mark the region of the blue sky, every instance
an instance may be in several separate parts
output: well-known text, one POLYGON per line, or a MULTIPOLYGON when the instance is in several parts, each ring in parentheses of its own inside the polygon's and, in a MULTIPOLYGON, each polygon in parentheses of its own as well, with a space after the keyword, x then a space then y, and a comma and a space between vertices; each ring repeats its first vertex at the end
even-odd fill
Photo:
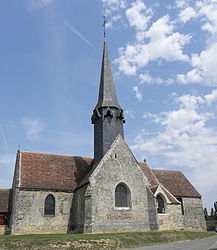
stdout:
POLYGON ((216 200, 217 152, 217 128, 216 124, 217 106, 217 1, 165 0, 94 0, 18 0, 14 1, 0 1, 0 28, 1 32, 0 49, 0 188, 7 188, 11 186, 16 150, 20 149, 26 151, 88 156, 93 156, 93 127, 90 120, 92 111, 97 100, 101 59, 103 41, 102 16, 107 15, 107 37, 111 62, 119 101, 126 114, 125 139, 139 161, 146 159, 151 168, 177 169, 183 171, 202 195, 205 206, 209 209, 216 200))

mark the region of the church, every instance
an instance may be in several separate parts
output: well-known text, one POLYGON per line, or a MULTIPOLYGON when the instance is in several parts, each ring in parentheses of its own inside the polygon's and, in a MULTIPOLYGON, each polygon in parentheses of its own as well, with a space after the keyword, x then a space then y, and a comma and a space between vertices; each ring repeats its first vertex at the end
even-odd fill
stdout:
POLYGON ((124 130, 123 126, 125 122, 124 113, 117 99, 109 58, 106 39, 104 42, 98 100, 93 112, 91 119, 94 129, 94 159, 81 156, 74 156, 40 153, 17 151, 12 189, 0 189, 0 234, 68 233, 92 233, 159 230, 182 230, 186 229, 199 230, 206 230, 206 225, 204 217, 201 196, 181 171, 151 169, 146 162, 138 162, 128 146, 124 139, 124 130))

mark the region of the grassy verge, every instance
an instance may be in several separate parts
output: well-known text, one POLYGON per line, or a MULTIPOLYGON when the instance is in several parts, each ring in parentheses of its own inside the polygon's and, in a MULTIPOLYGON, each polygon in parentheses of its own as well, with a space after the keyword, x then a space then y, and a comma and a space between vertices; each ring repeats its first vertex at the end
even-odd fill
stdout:
POLYGON ((17 236, 13 235, 0 235, 0 248, 6 249, 39 250, 60 249, 92 249, 96 250, 107 249, 115 249, 135 247, 154 244, 196 239, 208 237, 214 235, 214 233, 210 232, 177 231, 158 231, 154 232, 138 232, 124 233, 102 234, 60 234, 26 235, 21 235, 17 236))

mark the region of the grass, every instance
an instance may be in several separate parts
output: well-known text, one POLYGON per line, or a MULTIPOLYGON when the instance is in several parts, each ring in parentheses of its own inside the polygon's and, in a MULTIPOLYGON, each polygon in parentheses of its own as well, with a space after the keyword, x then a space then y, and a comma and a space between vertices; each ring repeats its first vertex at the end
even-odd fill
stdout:
POLYGON ((64 249, 80 249, 78 250, 87 249, 95 250, 108 249, 114 249, 127 248, 138 247, 148 245, 178 241, 190 240, 209 237, 215 235, 213 232, 206 232, 184 231, 154 231, 150 232, 137 232, 121 233, 99 234, 46 234, 24 235, 0 235, 0 248, 7 249, 38 250, 44 250, 55 249, 59 250, 64 249))

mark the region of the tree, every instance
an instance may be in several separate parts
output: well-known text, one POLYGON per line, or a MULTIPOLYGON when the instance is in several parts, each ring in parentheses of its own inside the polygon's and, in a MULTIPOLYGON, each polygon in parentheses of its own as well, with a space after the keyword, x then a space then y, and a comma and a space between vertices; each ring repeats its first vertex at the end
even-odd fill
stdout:
POLYGON ((215 203, 214 201, 215 214, 215 220, 217 220, 217 200, 215 203))
POLYGON ((214 214, 215 216, 214 209, 212 207, 211 210, 210 216, 213 220, 214 218, 214 214))
POLYGON ((204 208, 204 213, 205 219, 207 222, 208 216, 207 208, 204 208))

